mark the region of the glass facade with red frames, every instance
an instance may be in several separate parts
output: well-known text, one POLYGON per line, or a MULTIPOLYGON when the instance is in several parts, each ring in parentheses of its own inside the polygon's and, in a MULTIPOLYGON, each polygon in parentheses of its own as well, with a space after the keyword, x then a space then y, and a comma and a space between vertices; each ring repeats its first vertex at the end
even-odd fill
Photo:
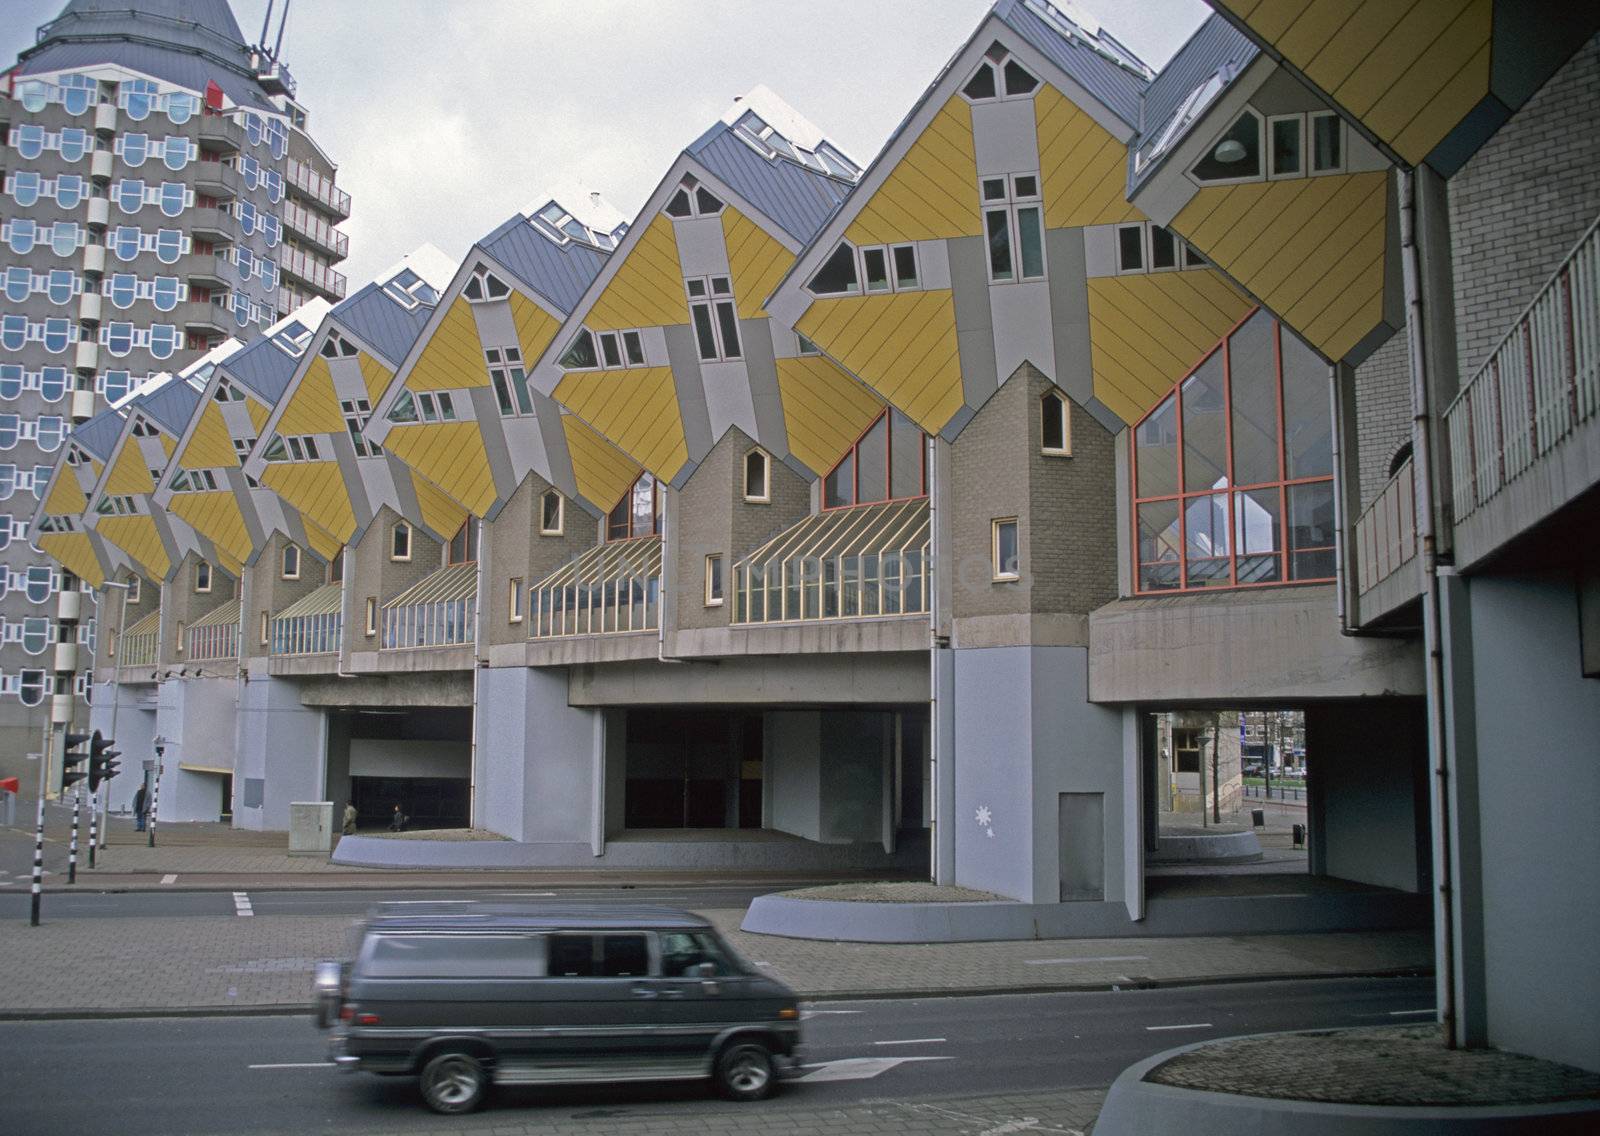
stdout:
POLYGON ((926 496, 926 436, 914 422, 897 410, 886 407, 824 479, 823 508, 834 508, 926 496))
POLYGON ((1240 323, 1135 426, 1133 485, 1135 541, 1135 590, 1143 594, 1333 580, 1335 571, 1331 408, 1328 365, 1260 308, 1240 323))

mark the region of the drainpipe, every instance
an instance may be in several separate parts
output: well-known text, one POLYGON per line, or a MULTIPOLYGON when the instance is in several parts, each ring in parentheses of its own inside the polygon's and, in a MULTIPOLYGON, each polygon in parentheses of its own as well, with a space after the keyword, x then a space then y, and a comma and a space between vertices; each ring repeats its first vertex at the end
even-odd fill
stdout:
POLYGON ((477 782, 478 742, 480 696, 480 673, 487 661, 481 657, 483 630, 486 607, 484 600, 489 567, 481 520, 469 516, 469 522, 477 527, 476 537, 477 557, 475 569, 476 585, 472 663, 472 709, 469 748, 469 826, 476 829, 477 811, 476 786, 477 782))
MULTIPOLYGON (((1335 559, 1336 577, 1336 610, 1341 634, 1348 635, 1352 633, 1350 625, 1350 606, 1347 602, 1348 577, 1347 560, 1355 552, 1348 507, 1349 478, 1344 475, 1342 438, 1345 424, 1341 410, 1340 371, 1338 363, 1329 367, 1330 380, 1331 464, 1335 474, 1333 499, 1335 529, 1339 546, 1335 559)), ((1270 768, 1270 753, 1266 763, 1270 768)))
POLYGON ((1435 514, 1436 489, 1432 456, 1432 433, 1418 230, 1417 172, 1407 166, 1400 171, 1400 232, 1413 412, 1413 441, 1417 535, 1422 559, 1424 635, 1429 757, 1433 772, 1432 817, 1435 833, 1435 883, 1438 905, 1438 991, 1440 1020, 1447 1048, 1456 1048, 1454 905, 1450 820, 1450 757, 1444 739, 1444 680, 1435 514))
POLYGON ((941 745, 939 687, 940 682, 939 587, 935 574, 943 571, 939 533, 939 487, 937 475, 937 450, 935 438, 929 437, 926 443, 925 468, 927 472, 930 534, 930 554, 925 586, 928 592, 930 640, 929 657, 929 721, 928 730, 930 758, 927 774, 930 780, 929 798, 930 880, 936 884, 942 879, 941 870, 948 867, 941 863, 940 850, 941 837, 940 820, 943 797, 940 785, 940 761, 941 745))

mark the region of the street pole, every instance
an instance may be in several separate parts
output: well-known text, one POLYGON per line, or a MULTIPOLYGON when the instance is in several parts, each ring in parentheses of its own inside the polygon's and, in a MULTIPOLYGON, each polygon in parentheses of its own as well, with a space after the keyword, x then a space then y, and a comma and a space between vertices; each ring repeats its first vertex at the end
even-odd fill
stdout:
MULTIPOLYGON (((1271 798, 1271 762, 1274 750, 1272 745, 1268 738, 1267 724, 1268 720, 1267 712, 1263 712, 1262 730, 1264 761, 1263 765, 1264 777, 1264 799, 1269 803, 1271 798)), ((1277 711, 1270 712, 1275 715, 1277 711)))
POLYGON ((164 745, 156 744, 154 748, 157 756, 154 787, 151 799, 147 830, 147 847, 155 847, 156 826, 160 785, 163 766, 164 745))
POLYGON ((47 787, 47 774, 51 758, 50 750, 53 739, 53 731, 47 731, 45 752, 40 755, 40 771, 38 789, 35 848, 32 875, 30 926, 40 926, 42 894, 42 862, 45 820, 45 795, 47 787))
POLYGON ((73 814, 69 856, 68 884, 76 884, 77 855, 80 817, 81 791, 78 785, 74 783, 73 814))
MULTIPOLYGON (((114 741, 116 737, 117 716, 120 704, 121 672, 121 652, 125 634, 128 597, 130 586, 127 582, 119 582, 107 580, 103 586, 118 589, 121 595, 119 611, 119 625, 115 646, 116 652, 113 664, 113 704, 111 709, 110 736, 114 741)), ((108 847, 110 809, 109 804, 109 780, 104 790, 104 810, 107 820, 101 835, 101 849, 108 847)))

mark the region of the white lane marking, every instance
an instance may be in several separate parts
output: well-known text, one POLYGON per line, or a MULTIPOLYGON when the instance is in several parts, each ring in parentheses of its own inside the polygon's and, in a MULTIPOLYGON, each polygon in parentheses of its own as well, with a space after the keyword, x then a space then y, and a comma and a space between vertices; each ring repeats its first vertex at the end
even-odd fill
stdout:
POLYGON ((245 917, 253 915, 253 910, 247 892, 232 892, 237 916, 245 917))
POLYGON ((807 1007, 802 1009, 802 1017, 805 1018, 823 1015, 850 1015, 859 1014, 864 1012, 860 1010, 842 1009, 815 1009, 807 1007))
POLYGON ((169 885, 174 883, 178 875, 171 873, 163 875, 160 882, 163 885, 169 885))
POLYGON ((943 1038, 922 1038, 918 1039, 880 1040, 872 1042, 875 1046, 932 1044, 945 1043, 947 1039, 943 1038))
POLYGON ((1195 1023, 1149 1026, 1144 1028, 1148 1031, 1162 1031, 1181 1030, 1205 1028, 1210 1028, 1213 1023, 1206 1022, 1202 1023, 1195 1023))
POLYGON ((923 1061, 938 1061, 953 1060, 948 1057, 886 1057, 882 1058, 850 1058, 806 1066, 810 1071, 800 1076, 797 1080, 813 1083, 872 1079, 901 1064, 923 1061))
POLYGON ((555 897, 557 893, 553 891, 535 891, 531 892, 509 892, 493 893, 497 895, 519 897, 555 897))
POLYGON ((332 1062, 322 1062, 292 1063, 264 1064, 251 1064, 246 1067, 253 1070, 276 1069, 330 1068, 334 1067, 332 1062))
POLYGON ((1039 965, 1135 961, 1147 961, 1149 956, 1097 956, 1099 957, 1050 958, 1022 960, 1029 965, 1039 965))
POLYGON ((1435 1008, 1395 1011, 1391 1011, 1388 1016, 1395 1016, 1432 1015, 1436 1013, 1435 1008))
POLYGON ((420 905, 424 904, 435 905, 467 905, 476 904, 478 900, 379 900, 386 905, 420 905))

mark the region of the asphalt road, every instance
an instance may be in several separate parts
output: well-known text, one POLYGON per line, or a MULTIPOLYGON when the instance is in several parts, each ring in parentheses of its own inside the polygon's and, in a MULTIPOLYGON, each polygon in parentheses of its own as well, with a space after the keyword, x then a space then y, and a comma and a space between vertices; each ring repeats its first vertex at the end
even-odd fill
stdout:
MULTIPOLYGON (((563 887, 459 887, 424 889, 245 890, 255 915, 362 915, 379 902, 432 902, 515 901, 643 903, 694 909, 746 908, 756 896, 796 885, 786 884, 755 885, 563 887)), ((234 890, 107 892, 77 892, 51 892, 43 897, 42 911, 45 919, 200 916, 234 916, 237 908, 234 890)), ((30 894, 25 890, 0 892, 0 918, 28 918, 30 894)))
MULTIPOLYGON (((1132 1062, 1162 1050, 1206 1038, 1254 1032, 1428 1020, 1434 996, 1432 979, 1365 979, 1179 988, 1109 993, 1024 995, 821 1003, 806 1009, 806 1076, 761 1105, 728 1105, 701 1084, 501 1090, 493 1096, 483 1121, 521 1125, 607 1117, 693 1124, 697 1118, 747 1116, 754 1131, 767 1109, 794 1116, 887 1097, 908 1100, 1105 1086, 1132 1062)), ((413 1080, 341 1075, 324 1063, 323 1038, 306 1019, 233 1017, 0 1023, 0 1128, 33 1136, 113 1131, 120 1136, 451 1130, 461 1122, 431 1114, 420 1105, 413 1080)))

